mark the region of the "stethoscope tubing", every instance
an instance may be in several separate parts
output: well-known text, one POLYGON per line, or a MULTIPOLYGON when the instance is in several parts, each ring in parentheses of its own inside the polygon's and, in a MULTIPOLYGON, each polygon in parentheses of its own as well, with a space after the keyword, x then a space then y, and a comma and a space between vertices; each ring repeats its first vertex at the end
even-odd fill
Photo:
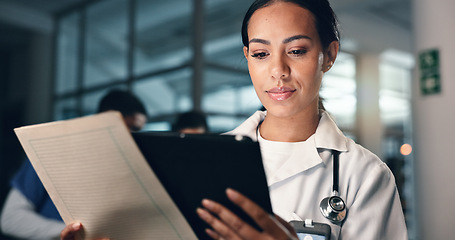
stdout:
POLYGON ((332 150, 333 160, 333 185, 332 190, 337 192, 338 194, 339 190, 339 158, 340 152, 336 150, 332 150))
POLYGON ((320 204, 320 210, 322 215, 333 223, 336 224, 341 224, 344 220, 346 216, 346 206, 344 200, 340 197, 338 192, 339 188, 339 158, 340 152, 336 150, 332 150, 333 164, 333 181, 332 192, 333 190, 332 196, 323 199, 320 204))

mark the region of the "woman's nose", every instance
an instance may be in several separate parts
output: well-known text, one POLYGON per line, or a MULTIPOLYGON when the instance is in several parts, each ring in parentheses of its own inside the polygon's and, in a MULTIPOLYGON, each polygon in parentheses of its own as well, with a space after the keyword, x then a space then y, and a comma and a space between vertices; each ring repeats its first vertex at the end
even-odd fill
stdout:
POLYGON ((271 72, 272 70, 272 77, 278 80, 287 78, 289 76, 289 72, 290 70, 288 65, 286 61, 283 56, 279 55, 275 55, 272 61, 271 72))

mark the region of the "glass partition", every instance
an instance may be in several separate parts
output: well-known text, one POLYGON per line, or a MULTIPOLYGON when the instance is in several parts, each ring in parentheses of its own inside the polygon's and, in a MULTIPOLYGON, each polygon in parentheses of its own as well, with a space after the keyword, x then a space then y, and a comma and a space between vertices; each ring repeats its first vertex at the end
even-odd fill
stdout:
POLYGON ((72 13, 61 19, 58 23, 58 35, 56 39, 56 62, 58 63, 56 67, 56 81, 55 92, 58 94, 64 94, 72 91, 76 91, 78 84, 78 68, 79 54, 78 47, 80 43, 79 39, 80 35, 80 13, 72 13))
POLYGON ((128 0, 110 0, 108 1, 99 1, 90 6, 86 11, 85 38, 85 42, 84 81, 84 87, 90 87, 110 82, 116 80, 126 80, 127 74, 128 20, 128 0))
MULTIPOLYGON (((181 0, 155 1, 143 0, 99 0, 90 1, 59 17, 59 29, 57 38, 56 85, 55 93, 56 105, 56 117, 74 116, 58 111, 66 111, 60 105, 72 98, 75 116, 95 113, 101 95, 109 89, 120 85, 136 94, 143 100, 149 114, 149 129, 166 129, 166 125, 178 114, 195 108, 204 111, 208 116, 209 127, 218 131, 228 131, 262 107, 256 95, 249 77, 240 33, 243 16, 251 2, 242 0, 209 0, 201 1, 203 7, 195 10, 195 1, 181 0), (196 13, 204 15, 203 25, 197 27, 193 24, 196 13), (202 44, 202 58, 194 59, 195 48, 202 44), (194 39, 202 39, 202 42, 195 44, 194 39), (201 93, 199 103, 199 96, 192 96, 196 92, 201 93), (201 79, 194 79, 201 73, 201 79)), ((351 129, 355 124, 355 61, 353 55, 340 53, 335 65, 324 78, 321 94, 325 99, 326 108, 333 114, 342 128, 351 129), (341 104, 344 111, 339 110, 341 104)))
POLYGON ((192 41, 192 13, 193 1, 183 0, 160 1, 138 0, 136 2, 135 30, 134 61, 134 71, 135 75, 141 75, 159 70, 177 67, 191 62, 193 56, 192 41))
POLYGON ((146 104, 147 112, 149 115, 151 120, 157 120, 164 117, 168 118, 179 112, 187 111, 192 108, 191 90, 191 85, 192 69, 188 67, 174 71, 154 76, 135 82, 133 86, 133 92, 139 96, 146 104))
POLYGON ((62 120, 67 119, 74 118, 79 116, 77 102, 76 98, 69 98, 65 99, 61 99, 55 103, 54 108, 54 116, 55 120, 62 120))
POLYGON ((353 131, 355 127, 356 109, 357 98, 356 98, 355 59, 353 55, 346 53, 340 52, 333 67, 325 75, 322 82, 322 86, 320 91, 320 95, 323 99, 323 103, 326 109, 335 119, 340 129, 347 133, 353 131))

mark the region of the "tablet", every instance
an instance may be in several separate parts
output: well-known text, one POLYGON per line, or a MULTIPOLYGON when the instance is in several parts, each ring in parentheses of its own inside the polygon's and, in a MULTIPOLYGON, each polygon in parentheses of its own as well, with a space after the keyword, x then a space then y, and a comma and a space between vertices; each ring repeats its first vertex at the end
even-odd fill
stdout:
POLYGON ((246 137, 225 135, 205 134, 184 134, 168 132, 133 132, 133 137, 147 161, 173 200, 193 229, 199 239, 210 239, 204 229, 210 227, 196 214, 196 209, 201 206, 202 198, 208 198, 214 200, 226 206, 251 225, 259 229, 252 219, 239 208, 229 201, 225 193, 226 188, 232 188, 242 193, 254 201, 268 212, 272 214, 272 209, 260 151, 259 144, 246 137))

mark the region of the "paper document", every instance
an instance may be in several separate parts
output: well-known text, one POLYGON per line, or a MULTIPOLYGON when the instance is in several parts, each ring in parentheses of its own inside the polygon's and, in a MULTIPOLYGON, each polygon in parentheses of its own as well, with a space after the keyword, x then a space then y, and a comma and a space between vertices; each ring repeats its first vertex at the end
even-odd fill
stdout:
POLYGON ((109 237, 116 240, 171 239, 197 239, 192 229, 169 196, 144 158, 126 127, 119 112, 108 112, 91 116, 70 120, 28 126, 14 129, 27 155, 66 224, 75 221, 80 221, 84 225, 85 233, 84 239, 92 239, 98 237, 109 237))

